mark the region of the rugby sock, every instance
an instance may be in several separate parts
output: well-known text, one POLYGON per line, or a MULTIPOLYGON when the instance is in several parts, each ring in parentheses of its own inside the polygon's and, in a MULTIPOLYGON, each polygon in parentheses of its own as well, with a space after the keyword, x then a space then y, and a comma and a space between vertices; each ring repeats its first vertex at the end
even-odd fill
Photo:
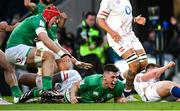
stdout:
POLYGON ((38 88, 34 88, 33 91, 33 93, 34 97, 38 97, 39 96, 39 92, 38 88))
POLYGON ((128 90, 124 89, 123 93, 125 97, 128 97, 130 94, 131 96, 132 90, 128 90))
POLYGON ((174 86, 170 91, 171 94, 176 97, 180 97, 180 88, 176 86, 174 86))
POLYGON ((43 86, 43 90, 47 90, 52 89, 52 77, 48 76, 43 76, 42 79, 43 86))
POLYGON ((23 94, 22 93, 20 89, 19 86, 12 86, 11 89, 12 95, 15 97, 19 97, 23 94))

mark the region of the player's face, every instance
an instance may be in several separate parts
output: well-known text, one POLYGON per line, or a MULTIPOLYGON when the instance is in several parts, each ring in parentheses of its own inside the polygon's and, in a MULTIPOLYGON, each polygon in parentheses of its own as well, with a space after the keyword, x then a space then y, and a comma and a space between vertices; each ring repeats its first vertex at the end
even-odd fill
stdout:
POLYGON ((56 21, 60 18, 56 16, 52 18, 51 19, 48 24, 48 28, 52 28, 51 27, 55 22, 56 24, 56 21))
POLYGON ((86 23, 91 27, 95 24, 96 20, 96 17, 93 15, 94 16, 90 15, 89 15, 86 20, 86 23))
POLYGON ((107 88, 113 89, 115 86, 117 82, 118 78, 116 77, 118 77, 118 73, 114 72, 104 72, 106 73, 105 76, 105 86, 109 87, 107 88))

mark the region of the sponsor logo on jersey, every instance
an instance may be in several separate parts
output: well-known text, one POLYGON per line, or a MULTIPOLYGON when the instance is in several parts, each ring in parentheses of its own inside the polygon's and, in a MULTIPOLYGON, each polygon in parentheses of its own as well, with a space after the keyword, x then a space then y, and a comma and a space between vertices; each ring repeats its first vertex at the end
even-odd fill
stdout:
POLYGON ((93 95, 98 96, 99 94, 99 92, 95 91, 93 91, 93 95))
POLYGON ((107 94, 107 98, 112 98, 113 96, 113 94, 107 94))
POLYGON ((39 26, 44 27, 45 27, 45 24, 41 19, 40 22, 39 26))

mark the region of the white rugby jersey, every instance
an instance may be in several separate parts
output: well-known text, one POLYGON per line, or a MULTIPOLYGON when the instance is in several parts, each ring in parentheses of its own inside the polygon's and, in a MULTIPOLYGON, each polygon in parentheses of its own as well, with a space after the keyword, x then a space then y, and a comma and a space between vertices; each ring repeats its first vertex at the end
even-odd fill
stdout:
MULTIPOLYGON (((115 31, 119 32, 119 33, 121 37, 124 36, 132 34, 134 34, 134 32, 132 30, 132 18, 133 20, 132 11, 132 7, 129 0, 102 0, 101 2, 99 11, 97 17, 102 18, 104 18, 106 21, 109 27, 115 31)), ((109 37, 108 39, 110 39, 109 37)))
POLYGON ((144 92, 144 88, 145 88, 150 85, 158 81, 154 78, 155 79, 150 79, 150 80, 145 82, 141 80, 141 77, 145 74, 141 73, 140 73, 136 75, 134 79, 134 88, 138 94, 142 99, 143 100, 144 99, 145 101, 144 92))

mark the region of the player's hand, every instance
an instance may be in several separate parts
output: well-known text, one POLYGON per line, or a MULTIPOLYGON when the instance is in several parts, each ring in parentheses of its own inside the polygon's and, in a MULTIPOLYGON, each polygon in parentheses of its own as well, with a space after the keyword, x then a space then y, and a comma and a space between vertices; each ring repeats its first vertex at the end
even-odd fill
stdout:
POLYGON ((129 100, 125 97, 121 97, 119 98, 118 98, 116 102, 119 103, 125 103, 129 100))
POLYGON ((76 97, 71 97, 71 104, 75 104, 78 103, 78 99, 82 98, 81 97, 75 96, 76 97))
POLYGON ((93 67, 93 65, 89 63, 78 61, 74 64, 77 66, 77 67, 85 69, 89 69, 93 67))
POLYGON ((121 39, 121 38, 118 32, 114 31, 113 30, 110 34, 112 38, 113 38, 115 42, 119 42, 121 39))
POLYGON ((134 22, 140 25, 145 25, 146 21, 146 18, 145 17, 141 17, 141 15, 138 16, 134 18, 134 22))
POLYGON ((168 67, 170 68, 175 66, 175 62, 171 61, 168 63, 168 67))

